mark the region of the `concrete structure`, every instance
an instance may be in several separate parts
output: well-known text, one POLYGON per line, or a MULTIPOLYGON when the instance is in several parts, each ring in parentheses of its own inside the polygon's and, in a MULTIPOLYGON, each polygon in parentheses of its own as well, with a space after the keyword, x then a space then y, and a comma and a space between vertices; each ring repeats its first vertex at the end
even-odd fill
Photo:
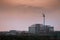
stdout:
POLYGON ((40 24, 33 24, 35 25, 31 25, 29 28, 29 32, 32 33, 38 33, 41 32, 39 31, 43 29, 42 26, 44 25, 40 24), (40 28, 41 28, 41 29, 40 29, 40 28))
POLYGON ((35 27, 29 27, 29 32, 32 33, 37 33, 35 31, 35 27))
POLYGON ((40 33, 45 34, 46 34, 50 32, 53 32, 54 31, 54 27, 53 27, 49 25, 37 24, 33 24, 35 25, 31 25, 29 28, 29 32, 31 33, 38 34, 42 34, 40 33))
POLYGON ((49 25, 46 25, 46 31, 49 32, 53 32, 54 31, 54 27, 49 25))

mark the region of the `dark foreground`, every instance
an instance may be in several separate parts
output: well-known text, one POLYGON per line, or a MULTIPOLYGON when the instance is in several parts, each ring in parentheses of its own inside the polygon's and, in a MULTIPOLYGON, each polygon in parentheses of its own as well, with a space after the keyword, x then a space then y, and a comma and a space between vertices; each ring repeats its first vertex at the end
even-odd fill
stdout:
POLYGON ((60 37, 54 36, 36 36, 38 35, 32 36, 33 35, 29 36, 25 35, 26 36, 21 35, 23 36, 11 35, 7 35, 9 36, 3 35, 1 37, 0 35, 0 40, 60 40, 60 37))

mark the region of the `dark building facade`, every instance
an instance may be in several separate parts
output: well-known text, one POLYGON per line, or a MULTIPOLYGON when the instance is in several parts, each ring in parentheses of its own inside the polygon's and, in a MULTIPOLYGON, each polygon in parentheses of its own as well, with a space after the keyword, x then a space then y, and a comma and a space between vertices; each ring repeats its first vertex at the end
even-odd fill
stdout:
POLYGON ((54 31, 54 27, 53 27, 49 25, 37 24, 33 24, 35 25, 31 25, 29 28, 29 32, 31 33, 38 34, 46 34, 50 32, 53 32, 54 31))

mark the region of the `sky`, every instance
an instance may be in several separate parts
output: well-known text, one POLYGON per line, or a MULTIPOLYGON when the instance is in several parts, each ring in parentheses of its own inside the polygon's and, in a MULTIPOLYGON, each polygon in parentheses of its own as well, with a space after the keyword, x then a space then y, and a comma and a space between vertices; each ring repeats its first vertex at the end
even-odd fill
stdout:
POLYGON ((45 13, 46 16, 46 25, 51 25, 51 26, 54 26, 54 30, 60 31, 60 18, 59 18, 60 17, 60 0, 2 0, 0 2, 1 7, 0 7, 1 9, 0 9, 0 31, 8 31, 8 30, 21 30, 21 31, 25 31, 26 30, 27 32, 29 26, 33 25, 33 24, 37 24, 38 22, 39 24, 43 24, 43 17, 42 17, 42 12, 45 13), (42 10, 43 10, 43 11, 42 10), (41 12, 42 11, 42 12, 41 12))

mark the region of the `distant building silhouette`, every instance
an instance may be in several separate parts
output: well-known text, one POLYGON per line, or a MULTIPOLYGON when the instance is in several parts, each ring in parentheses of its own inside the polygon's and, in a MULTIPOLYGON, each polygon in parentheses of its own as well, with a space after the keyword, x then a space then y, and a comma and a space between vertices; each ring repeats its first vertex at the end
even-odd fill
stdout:
POLYGON ((37 24, 33 24, 35 25, 31 25, 29 28, 29 32, 31 33, 38 34, 46 34, 50 32, 53 32, 54 31, 54 27, 53 27, 49 25, 37 24))

